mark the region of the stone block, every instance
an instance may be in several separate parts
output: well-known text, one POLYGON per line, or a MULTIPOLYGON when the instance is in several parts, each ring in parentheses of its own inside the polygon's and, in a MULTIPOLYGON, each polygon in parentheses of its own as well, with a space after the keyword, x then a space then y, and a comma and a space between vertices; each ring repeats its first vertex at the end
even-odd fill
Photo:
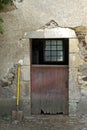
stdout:
POLYGON ((28 52, 24 52, 24 56, 23 63, 24 66, 29 66, 30 64, 30 57, 29 50, 28 52))
POLYGON ((25 43, 24 44, 24 57, 23 64, 26 65, 30 65, 30 44, 29 39, 24 40, 25 43))
POLYGON ((77 38, 75 39, 69 39, 69 53, 73 52, 71 53, 75 52, 78 52, 79 50, 78 46, 79 42, 77 38))
POLYGON ((16 120, 21 121, 23 120, 23 111, 17 110, 19 111, 13 110, 12 113, 12 120, 16 120))
POLYGON ((79 100, 81 96, 80 92, 79 87, 74 84, 71 85, 70 83, 69 96, 69 100, 77 100, 78 103, 78 99, 79 100))
POLYGON ((17 113, 17 119, 18 121, 22 121, 23 119, 23 111, 18 110, 17 113))
POLYGON ((70 66, 69 71, 69 83, 72 82, 70 83, 76 84, 77 82, 78 70, 78 68, 71 68, 70 66))
POLYGON ((23 98, 28 97, 29 100, 30 90, 30 82, 21 81, 21 82, 20 86, 21 84, 20 96, 23 98))
POLYGON ((23 64, 24 65, 28 66, 29 64, 30 66, 30 61, 29 56, 25 56, 27 57, 24 57, 23 64))
POLYGON ((30 102, 29 98, 25 98, 27 99, 23 99, 23 109, 24 117, 27 116, 31 115, 31 100, 30 102))
POLYGON ((29 51, 30 47, 30 44, 29 39, 23 39, 22 42, 23 40, 24 47, 24 51, 29 51))
POLYGON ((77 114, 77 103, 75 101, 71 101, 70 103, 69 101, 69 115, 72 116, 76 116, 77 114))
POLYGON ((30 81, 30 66, 22 66, 21 69, 21 80, 26 81, 30 81))
POLYGON ((69 99, 72 100, 72 99, 75 100, 79 100, 80 96, 80 92, 79 85, 77 81, 78 77, 78 68, 69 68, 69 99))
POLYGON ((17 120, 17 116, 16 118, 17 114, 16 110, 13 110, 12 113, 12 120, 17 120))
POLYGON ((29 32, 26 37, 27 38, 44 38, 45 37, 43 31, 31 31, 33 32, 29 32))
POLYGON ((70 53, 69 56, 69 66, 72 67, 77 67, 82 64, 83 64, 84 61, 81 59, 79 53, 70 53))

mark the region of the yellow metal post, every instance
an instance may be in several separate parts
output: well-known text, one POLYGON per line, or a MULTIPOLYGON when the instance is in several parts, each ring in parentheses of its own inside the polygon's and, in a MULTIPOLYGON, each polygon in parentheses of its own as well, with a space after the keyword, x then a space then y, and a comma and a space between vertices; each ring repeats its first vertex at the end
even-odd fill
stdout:
POLYGON ((20 96, 20 81, 21 71, 21 67, 22 66, 18 65, 17 72, 17 84, 16 97, 16 111, 12 111, 12 117, 13 121, 15 118, 17 120, 22 121, 23 117, 23 112, 19 110, 20 96))
POLYGON ((20 73, 21 69, 20 68, 20 64, 18 67, 18 71, 17 84, 17 96, 16 100, 17 110, 18 110, 20 98, 20 73))

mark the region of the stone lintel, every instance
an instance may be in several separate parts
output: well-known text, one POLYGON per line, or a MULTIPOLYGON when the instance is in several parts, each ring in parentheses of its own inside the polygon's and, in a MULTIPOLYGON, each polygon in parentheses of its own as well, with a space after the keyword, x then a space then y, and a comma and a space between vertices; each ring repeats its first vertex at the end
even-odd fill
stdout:
POLYGON ((41 29, 27 33, 28 34, 24 37, 27 38, 31 38, 29 39, 38 38, 76 38, 76 35, 74 30, 68 28, 56 27, 58 28, 45 29, 41 29))

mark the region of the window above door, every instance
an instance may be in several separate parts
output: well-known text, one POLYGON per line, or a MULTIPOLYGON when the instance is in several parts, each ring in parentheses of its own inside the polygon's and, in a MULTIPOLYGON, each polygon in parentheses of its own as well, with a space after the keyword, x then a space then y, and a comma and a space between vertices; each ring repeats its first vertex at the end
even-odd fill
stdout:
POLYGON ((31 57, 32 61, 32 64, 40 64, 44 65, 42 64, 53 65, 68 65, 68 39, 32 39, 32 59, 31 57))
POLYGON ((44 61, 47 62, 63 62, 64 60, 64 52, 63 41, 61 40, 46 40, 45 43, 43 51, 44 51, 44 61))

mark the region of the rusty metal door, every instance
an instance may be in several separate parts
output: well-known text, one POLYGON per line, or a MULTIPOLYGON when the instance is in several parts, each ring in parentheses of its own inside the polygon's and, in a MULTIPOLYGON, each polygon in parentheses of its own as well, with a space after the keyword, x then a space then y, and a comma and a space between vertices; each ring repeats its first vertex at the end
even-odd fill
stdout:
POLYGON ((32 73, 31 80, 31 89, 32 95, 31 93, 32 98, 32 102, 31 100, 32 106, 32 114, 68 114, 68 67, 66 66, 46 66, 32 65, 31 69, 32 73))

